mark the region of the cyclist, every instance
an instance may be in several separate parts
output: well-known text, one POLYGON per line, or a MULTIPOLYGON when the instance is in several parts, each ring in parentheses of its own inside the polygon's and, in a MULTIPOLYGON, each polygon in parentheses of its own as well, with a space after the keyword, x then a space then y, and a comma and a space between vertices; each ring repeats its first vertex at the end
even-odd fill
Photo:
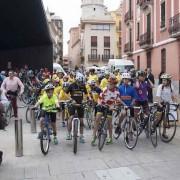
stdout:
MULTIPOLYGON (((161 120, 162 112, 163 109, 162 108, 164 103, 172 103, 176 101, 175 93, 173 85, 171 84, 171 80, 172 76, 166 73, 165 73, 161 75, 162 82, 163 83, 159 85, 157 90, 157 94, 156 94, 159 106, 157 114, 157 119, 155 123, 157 125, 160 120, 161 120)), ((168 136, 166 134, 165 127, 162 135, 162 136, 167 139, 168 139, 168 136)))
POLYGON ((114 72, 115 77, 116 76, 118 86, 121 82, 122 78, 120 73, 118 69, 117 68, 114 72))
MULTIPOLYGON (((60 107, 58 101, 58 99, 56 95, 54 95, 54 86, 50 83, 46 85, 44 89, 46 93, 44 93, 44 94, 35 105, 34 108, 37 108, 40 104, 42 107, 42 109, 40 121, 40 125, 41 131, 43 128, 43 124, 46 113, 47 113, 48 116, 50 116, 52 129, 53 129, 53 133, 54 137, 53 138, 54 144, 58 144, 57 135, 56 120, 56 116, 57 110, 54 108, 58 108, 60 107)), ((39 139, 42 135, 41 132, 40 134, 39 132, 39 139)))
MULTIPOLYGON (((84 98, 84 94, 87 95, 87 91, 84 83, 84 79, 85 79, 83 75, 79 73, 77 73, 75 80, 75 82, 71 84, 67 90, 66 94, 70 93, 71 99, 77 103, 78 104, 82 104, 82 102, 84 98)), ((80 143, 85 143, 85 141, 83 135, 83 123, 84 111, 83 107, 75 107, 73 106, 69 108, 69 110, 70 118, 68 122, 68 134, 66 139, 69 140, 71 140, 72 139, 71 134, 71 130, 72 120, 75 113, 75 109, 77 109, 78 116, 80 120, 80 143)))
MULTIPOLYGON (((128 73, 123 73, 122 76, 122 80, 123 84, 119 86, 120 97, 123 102, 123 105, 128 107, 132 107, 131 110, 131 114, 133 117, 134 113, 133 106, 135 102, 136 96, 136 92, 134 87, 130 85, 131 81, 131 75, 128 73)), ((115 131, 115 133, 119 134, 120 131, 121 133, 121 124, 125 117, 126 113, 126 112, 122 110, 120 114, 119 120, 119 124, 115 131)))
POLYGON ((101 90, 104 90, 107 86, 109 77, 109 73, 105 73, 104 77, 101 81, 100 86, 101 90))
POLYGON ((75 82, 75 73, 74 72, 70 72, 69 77, 69 83, 71 84, 75 82))
POLYGON ((17 108, 17 97, 19 89, 20 87, 20 93, 18 94, 22 95, 24 91, 24 86, 20 79, 19 78, 14 76, 14 72, 13 71, 9 71, 9 77, 5 78, 1 86, 1 88, 5 94, 6 95, 11 96, 14 98, 10 98, 12 105, 14 113, 14 117, 16 118, 18 117, 17 108))
POLYGON ((104 108, 104 106, 108 106, 109 107, 108 114, 108 123, 109 137, 107 140, 106 145, 111 144, 113 143, 112 138, 112 110, 111 110, 115 104, 116 103, 122 103, 118 89, 116 86, 117 85, 117 81, 116 77, 112 74, 111 74, 108 81, 108 85, 106 89, 100 94, 100 97, 98 102, 97 111, 96 117, 95 124, 93 131, 93 138, 91 142, 92 147, 93 146, 97 145, 95 143, 97 137, 96 136, 97 131, 99 126, 100 121, 103 114, 104 108))
MULTIPOLYGON (((68 82, 64 82, 63 85, 63 87, 62 87, 59 95, 58 98, 60 101, 66 101, 70 100, 70 94, 68 94, 66 93, 68 89, 70 84, 68 82)), ((61 104, 62 114, 62 126, 65 127, 65 118, 64 120, 65 113, 64 108, 65 110, 64 105, 64 103, 62 102, 63 103, 59 103, 61 104)))
MULTIPOLYGON (((139 71, 137 75, 137 79, 135 83, 135 87, 137 95, 136 101, 135 102, 135 106, 142 106, 144 111, 144 117, 147 121, 149 119, 147 118, 149 113, 148 98, 148 88, 153 88, 154 86, 152 82, 151 82, 148 78, 146 82, 146 73, 143 71, 139 71)), ((144 126, 144 123, 147 123, 145 122, 141 122, 141 128, 145 127, 144 126)), ((135 115, 137 114, 139 110, 135 110, 135 115)))
POLYGON ((95 73, 95 69, 93 68, 89 70, 90 72, 88 79, 88 81, 92 81, 93 79, 97 84, 98 82, 98 77, 95 73))

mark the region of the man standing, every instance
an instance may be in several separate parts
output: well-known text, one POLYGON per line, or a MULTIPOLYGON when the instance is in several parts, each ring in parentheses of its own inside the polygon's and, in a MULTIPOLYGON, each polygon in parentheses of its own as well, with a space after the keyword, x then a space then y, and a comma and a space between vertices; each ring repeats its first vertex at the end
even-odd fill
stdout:
POLYGON ((9 101, 10 100, 11 101, 14 113, 15 118, 19 117, 18 116, 17 111, 17 102, 18 88, 20 88, 20 93, 18 94, 22 95, 24 91, 24 86, 21 81, 18 77, 14 76, 14 72, 13 71, 9 71, 9 77, 5 78, 1 86, 1 88, 5 94, 6 95, 10 97, 9 101))
MULTIPOLYGON (((148 78, 153 84, 154 85, 155 84, 154 75, 152 73, 150 68, 147 68, 146 72, 147 76, 147 80, 148 82, 148 78)), ((153 89, 154 88, 150 87, 148 89, 148 102, 153 103, 153 89)))

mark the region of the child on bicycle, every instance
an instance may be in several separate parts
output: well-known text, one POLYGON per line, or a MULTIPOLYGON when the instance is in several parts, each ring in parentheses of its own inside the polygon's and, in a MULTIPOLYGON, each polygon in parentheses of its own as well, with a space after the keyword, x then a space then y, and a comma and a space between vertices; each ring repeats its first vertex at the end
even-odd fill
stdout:
POLYGON ((64 82, 62 86, 62 88, 58 97, 58 99, 59 99, 62 111, 62 126, 65 127, 65 120, 64 115, 65 117, 65 113, 64 108, 65 110, 64 106, 64 102, 62 101, 66 101, 70 100, 70 94, 66 93, 66 91, 67 91, 70 84, 68 83, 70 82, 64 82))
MULTIPOLYGON (((131 75, 128 73, 123 73, 122 76, 122 85, 119 86, 120 97, 123 102, 123 105, 129 107, 131 107, 130 112, 131 110, 131 116, 134 116, 134 111, 133 106, 135 102, 136 96, 136 92, 134 87, 130 85, 131 83, 131 75)), ((124 119, 126 115, 126 113, 123 109, 120 114, 119 120, 119 124, 116 129, 115 132, 116 134, 120 134, 121 132, 121 124, 124 119)))
MULTIPOLYGON (((40 124, 41 132, 42 132, 44 125, 44 121, 45 115, 46 115, 50 116, 52 129, 53 129, 53 140, 54 144, 58 144, 57 133, 56 122, 56 118, 57 108, 60 108, 58 101, 58 99, 56 95, 54 95, 54 86, 51 84, 47 84, 44 89, 45 91, 44 95, 43 95, 35 105, 33 108, 37 108, 40 104, 42 107, 41 116, 40 120, 40 124)), ((39 133, 39 138, 41 138, 42 134, 43 133, 39 133)))
MULTIPOLYGON (((172 84, 171 85, 171 80, 172 76, 166 73, 162 74, 160 78, 162 79, 162 85, 161 83, 158 87, 156 97, 157 95, 158 105, 159 105, 157 115, 155 124, 157 125, 161 119, 162 115, 162 110, 163 110, 162 108, 164 103, 172 103, 176 101, 174 88, 172 84)), ((165 127, 162 135, 165 139, 168 139, 168 136, 166 134, 165 127)))
POLYGON ((91 142, 92 147, 93 146, 97 145, 95 143, 97 137, 96 136, 97 131, 101 120, 101 118, 103 115, 104 110, 104 106, 108 106, 109 107, 108 114, 108 123, 109 137, 107 140, 106 145, 111 144, 113 143, 112 138, 112 110, 113 106, 117 103, 122 103, 118 89, 116 86, 117 85, 117 81, 116 77, 112 74, 111 74, 108 80, 108 85, 106 89, 100 94, 99 102, 98 102, 96 118, 94 127, 93 132, 93 138, 91 142))

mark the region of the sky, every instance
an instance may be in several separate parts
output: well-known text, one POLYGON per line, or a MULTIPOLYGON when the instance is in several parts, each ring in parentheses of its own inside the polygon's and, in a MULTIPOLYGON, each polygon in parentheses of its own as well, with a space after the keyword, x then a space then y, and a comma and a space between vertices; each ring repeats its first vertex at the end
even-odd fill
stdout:
MULTIPOLYGON (((76 26, 80 23, 81 11, 81 0, 43 0, 45 9, 47 9, 47 6, 50 11, 51 12, 55 12, 56 15, 61 17, 63 19, 64 29, 63 28, 64 32, 64 55, 66 55, 68 51, 67 44, 68 39, 69 41, 69 29, 76 26)), ((108 8, 109 11, 114 10, 118 8, 120 3, 120 0, 104 0, 105 4, 108 8)))

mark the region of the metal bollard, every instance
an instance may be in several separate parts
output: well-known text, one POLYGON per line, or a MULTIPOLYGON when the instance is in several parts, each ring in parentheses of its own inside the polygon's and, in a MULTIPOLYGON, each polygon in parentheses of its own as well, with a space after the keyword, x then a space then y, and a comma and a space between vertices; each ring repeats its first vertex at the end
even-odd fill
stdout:
POLYGON ((31 110, 31 133, 37 133, 36 122, 34 110, 31 110))
POLYGON ((15 151, 16 157, 22 157, 23 155, 23 132, 22 123, 22 119, 18 119, 20 120, 15 120, 15 151))

